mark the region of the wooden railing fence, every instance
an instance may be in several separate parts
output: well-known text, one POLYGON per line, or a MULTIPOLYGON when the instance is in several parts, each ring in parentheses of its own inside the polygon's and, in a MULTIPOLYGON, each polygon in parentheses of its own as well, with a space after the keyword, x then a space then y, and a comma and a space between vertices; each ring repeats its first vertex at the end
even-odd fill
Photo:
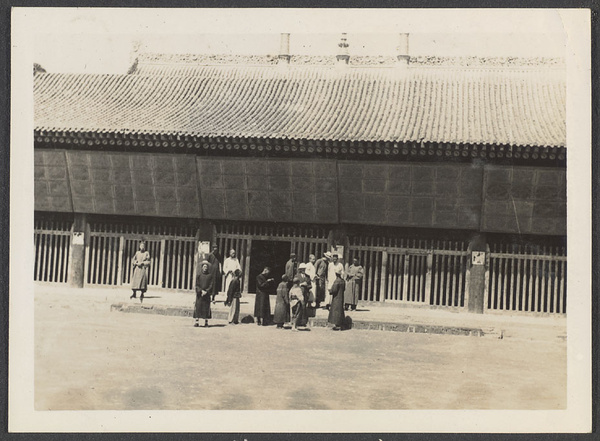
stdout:
POLYGON ((491 311, 519 312, 562 314, 566 313, 567 260, 565 247, 536 247, 503 245, 492 245, 489 257, 489 268, 487 276, 487 294, 485 298, 485 309, 491 311))
POLYGON ((34 251, 35 255, 34 274, 34 280, 46 282, 65 283, 68 281, 68 274, 70 258, 72 221, 52 220, 36 220, 34 224, 34 251))

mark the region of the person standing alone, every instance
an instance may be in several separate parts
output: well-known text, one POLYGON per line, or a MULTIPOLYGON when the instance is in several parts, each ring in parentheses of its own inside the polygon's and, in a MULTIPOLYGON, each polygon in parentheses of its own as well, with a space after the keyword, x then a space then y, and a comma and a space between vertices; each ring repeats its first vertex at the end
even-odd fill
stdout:
POLYGON ((257 325, 261 325, 266 326, 270 319, 270 301, 269 296, 274 284, 274 278, 269 278, 270 272, 270 267, 265 267, 262 273, 257 276, 256 283, 256 291, 255 300, 254 315, 257 320, 257 325))
POLYGON ((146 292, 148 284, 148 268, 150 264, 150 257, 149 253, 145 248, 145 244, 142 240, 139 244, 139 249, 134 256, 132 260, 133 272, 131 280, 131 288, 133 293, 129 298, 136 298, 136 291, 140 290, 140 302, 143 302, 144 294, 146 292))
POLYGON ((195 320, 194 326, 199 328, 199 319, 201 318, 205 319, 204 327, 208 328, 208 321, 211 317, 211 298, 213 291, 213 275, 210 271, 210 263, 206 260, 201 263, 201 272, 196 277, 196 282, 195 286, 196 294, 196 299, 194 312, 193 316, 195 320))
POLYGON ((344 310, 344 300, 345 282, 342 278, 343 270, 338 268, 335 271, 336 278, 333 283, 330 291, 332 300, 328 318, 329 323, 333 324, 333 330, 339 330, 343 327, 345 319, 344 310))

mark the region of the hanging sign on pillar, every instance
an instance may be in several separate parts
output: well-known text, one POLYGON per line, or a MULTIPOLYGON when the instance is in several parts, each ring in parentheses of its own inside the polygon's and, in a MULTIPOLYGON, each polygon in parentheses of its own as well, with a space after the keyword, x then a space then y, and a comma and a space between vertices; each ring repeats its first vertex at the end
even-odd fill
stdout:
POLYGON ((73 245, 84 245, 84 233, 82 232, 73 232, 72 239, 72 241, 73 245))
POLYGON ((344 246, 339 245, 337 246, 332 246, 331 249, 332 254, 337 254, 339 259, 343 259, 344 257, 344 246))
POLYGON ((485 263, 485 252, 483 251, 472 251, 472 265, 484 265, 485 263))
POLYGON ((208 241, 202 241, 199 243, 200 247, 200 253, 203 254, 209 254, 210 252, 210 242, 208 241))

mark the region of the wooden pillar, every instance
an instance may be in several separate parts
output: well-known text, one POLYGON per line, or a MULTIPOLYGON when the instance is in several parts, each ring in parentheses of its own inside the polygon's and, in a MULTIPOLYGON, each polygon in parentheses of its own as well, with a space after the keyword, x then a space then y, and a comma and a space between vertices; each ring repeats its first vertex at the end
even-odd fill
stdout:
POLYGON ((347 263, 349 254, 349 240, 347 232, 343 227, 338 226, 330 230, 328 237, 328 251, 330 251, 336 247, 340 246, 344 247, 344 251, 343 256, 339 256, 340 261, 344 264, 347 263))
POLYGON ((467 266, 469 271, 467 272, 468 276, 467 304, 469 312, 480 313, 484 313, 484 301, 487 259, 487 247, 485 235, 479 234, 471 239, 468 248, 469 253, 467 266))
POLYGON ((86 214, 76 213, 74 219, 71 241, 70 258, 69 263, 68 276, 69 284, 74 287, 83 288, 84 284, 85 262, 85 254, 86 244, 89 240, 89 231, 86 214))
POLYGON ((198 268, 200 262, 204 256, 200 255, 200 246, 201 242, 209 242, 210 244, 209 249, 216 243, 215 226, 211 222, 204 220, 200 220, 198 226, 196 234, 196 249, 194 257, 193 276, 192 289, 194 289, 196 281, 195 281, 198 268))

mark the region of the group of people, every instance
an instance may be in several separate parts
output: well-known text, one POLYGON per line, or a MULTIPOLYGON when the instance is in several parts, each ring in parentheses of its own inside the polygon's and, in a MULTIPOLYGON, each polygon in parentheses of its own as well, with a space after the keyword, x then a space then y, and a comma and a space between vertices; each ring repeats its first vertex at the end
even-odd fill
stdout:
MULTIPOLYGON (((270 295, 275 294, 276 300, 273 321, 279 329, 283 329, 287 323, 294 330, 307 325, 308 318, 315 315, 315 309, 323 307, 329 310, 328 322, 332 324, 334 330, 342 329, 345 319, 344 311, 355 310, 360 296, 364 274, 363 268, 357 258, 353 258, 353 263, 345 268, 336 253, 327 252, 319 259, 312 253, 306 263, 299 263, 295 254, 291 254, 278 284, 271 275, 271 269, 267 267, 257 276, 254 317, 258 325, 268 325, 271 320, 270 295)), ((242 273, 241 266, 235 250, 231 249, 227 258, 223 262, 215 244, 209 254, 200 254, 201 260, 195 282, 196 298, 193 317, 195 326, 200 327, 200 320, 204 318, 204 327, 208 327, 208 320, 212 318, 211 305, 222 286, 227 296, 224 304, 230 307, 228 322, 232 324, 239 324, 242 273)), ((136 298, 136 291, 141 291, 140 302, 147 288, 150 256, 142 241, 132 261, 133 270, 132 279, 132 298, 136 298)))

